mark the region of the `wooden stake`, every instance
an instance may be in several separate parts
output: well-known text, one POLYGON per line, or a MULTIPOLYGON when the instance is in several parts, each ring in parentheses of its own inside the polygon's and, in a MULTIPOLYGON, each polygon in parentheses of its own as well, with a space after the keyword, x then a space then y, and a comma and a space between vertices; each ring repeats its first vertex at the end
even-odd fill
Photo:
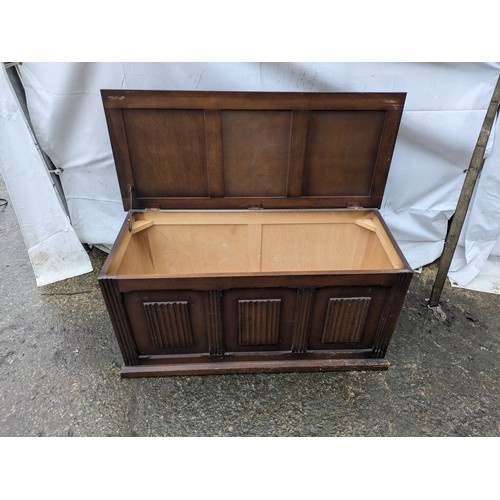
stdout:
POLYGON ((451 263, 459 238, 478 176, 482 168, 484 161, 484 154, 496 113, 499 107, 500 97, 500 76, 499 76, 478 138, 464 182, 455 213, 446 238, 445 243, 438 270, 429 301, 429 306, 434 307, 438 305, 444 285, 451 263))

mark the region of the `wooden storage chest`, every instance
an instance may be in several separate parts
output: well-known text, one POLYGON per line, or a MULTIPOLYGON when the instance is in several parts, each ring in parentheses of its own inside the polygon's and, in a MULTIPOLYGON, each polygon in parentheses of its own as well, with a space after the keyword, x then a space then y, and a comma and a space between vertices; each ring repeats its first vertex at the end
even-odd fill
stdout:
POLYGON ((122 376, 139 376, 286 371, 385 369, 389 365, 385 355, 413 273, 378 211, 381 203, 404 104, 405 93, 310 93, 142 91, 102 90, 102 96, 124 207, 129 213, 98 278, 124 360, 122 376))

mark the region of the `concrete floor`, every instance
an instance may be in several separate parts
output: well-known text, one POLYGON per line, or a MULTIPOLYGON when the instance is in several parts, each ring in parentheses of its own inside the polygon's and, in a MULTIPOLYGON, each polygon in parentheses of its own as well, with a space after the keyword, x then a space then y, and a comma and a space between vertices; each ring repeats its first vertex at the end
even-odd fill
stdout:
MULTIPOLYGON (((95 272, 41 288, 37 288, 13 208, 10 203, 0 214, 0 436, 498 436, 500 432, 499 364, 500 296, 454 289, 447 285, 442 296, 446 320, 441 322, 426 305, 436 270, 436 265, 429 266, 414 278, 388 353, 391 366, 387 372, 304 373, 228 375, 138 379, 121 379, 119 375, 122 360, 96 279, 106 255, 94 248, 90 254, 95 272)), ((9 198, 0 177, 0 197, 9 198)))

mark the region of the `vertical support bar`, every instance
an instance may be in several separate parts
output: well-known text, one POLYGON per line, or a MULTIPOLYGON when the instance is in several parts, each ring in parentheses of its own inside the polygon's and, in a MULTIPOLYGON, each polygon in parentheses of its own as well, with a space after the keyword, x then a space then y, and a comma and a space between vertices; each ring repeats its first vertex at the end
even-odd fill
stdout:
POLYGON ((296 305, 295 318, 293 326, 292 343, 291 349, 293 353, 305 353, 307 350, 307 337, 309 324, 309 320, 312 307, 314 289, 299 289, 297 292, 297 300, 296 305))
POLYGON ((209 196, 220 198, 224 197, 224 179, 223 170, 222 137, 222 118, 220 110, 205 110, 204 114, 205 132, 206 156, 208 180, 209 196))
POLYGON ((291 133, 288 172, 288 182, 287 197, 298 197, 302 196, 303 190, 303 175, 307 137, 308 115, 308 111, 293 111, 292 116, 291 133))
POLYGON ((131 327, 129 323, 128 316, 121 294, 118 288, 116 280, 109 278, 100 278, 99 282, 108 311, 123 358, 126 365, 137 365, 139 362, 139 353, 133 336, 131 327))
POLYGON ((215 290, 204 292, 205 302, 205 310, 207 330, 208 340, 208 347, 210 355, 215 356, 222 356, 225 351, 223 335, 222 304, 222 292, 215 290))
POLYGON ((404 272, 397 275, 391 288, 385 299, 385 303, 381 313, 380 319, 375 333, 373 350, 371 358, 384 358, 393 332, 400 314, 403 305, 406 298, 406 294, 412 278, 412 272, 404 272))
POLYGON ((475 184, 483 165, 484 154, 490 134, 494 119, 499 107, 500 99, 500 76, 499 76, 475 147, 453 218, 446 239, 438 270, 429 301, 429 306, 434 307, 438 305, 444 285, 466 216, 475 184))
MULTIPOLYGON (((394 108, 385 112, 385 122, 381 134, 381 138, 377 157, 370 188, 370 195, 373 193, 384 193, 387 178, 386 167, 391 164, 394 151, 394 145, 395 145, 402 117, 402 109, 404 105, 404 99, 401 104, 394 108)), ((382 195, 379 199, 374 200, 375 204, 380 207, 382 200, 382 195)))
MULTIPOLYGON (((110 137, 114 137, 117 139, 111 142, 115 164, 123 166, 116 170, 119 181, 124 209, 128 211, 131 209, 130 204, 130 188, 135 185, 128 144, 124 120, 125 120, 124 114, 127 110, 123 110, 119 108, 108 108, 105 115, 110 137)), ((106 108, 107 101, 103 101, 106 108)))

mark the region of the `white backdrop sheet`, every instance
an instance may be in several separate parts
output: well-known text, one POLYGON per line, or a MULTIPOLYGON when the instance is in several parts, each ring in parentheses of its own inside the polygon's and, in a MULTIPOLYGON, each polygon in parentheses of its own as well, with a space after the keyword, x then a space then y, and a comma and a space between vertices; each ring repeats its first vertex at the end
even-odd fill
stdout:
POLYGON ((77 237, 61 204, 41 156, 7 75, 3 65, 0 69, 0 169, 9 193, 10 200, 15 210, 34 273, 37 285, 41 286, 92 271, 92 267, 88 256, 77 237))
MULTIPOLYGON (((407 99, 381 211, 412 267, 417 268, 434 261, 442 252, 448 221, 454 212, 460 191, 500 69, 499 63, 25 63, 19 68, 27 96, 29 111, 38 140, 55 165, 63 170, 61 177, 73 227, 81 242, 108 245, 114 241, 124 216, 100 94, 102 88, 131 89, 278 91, 407 92, 407 99)), ((496 123, 484 168, 449 276, 460 286, 465 286, 478 275, 490 255, 500 255, 500 146, 494 137, 500 137, 500 124, 496 123)))

